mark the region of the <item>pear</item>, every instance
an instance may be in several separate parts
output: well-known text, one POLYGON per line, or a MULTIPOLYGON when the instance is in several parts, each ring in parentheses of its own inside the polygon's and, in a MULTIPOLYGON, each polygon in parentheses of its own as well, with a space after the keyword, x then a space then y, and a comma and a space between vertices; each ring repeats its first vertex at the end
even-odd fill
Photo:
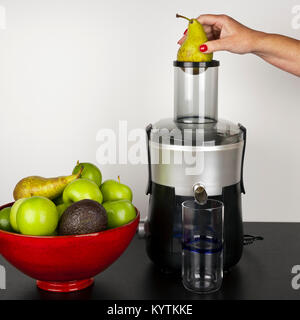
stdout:
POLYGON ((177 14, 176 17, 181 18, 187 19, 189 22, 187 36, 185 40, 179 49, 177 55, 177 60, 185 62, 204 62, 211 61, 213 57, 213 53, 207 54, 203 53, 198 49, 202 44, 208 41, 206 34, 203 27, 200 22, 196 19, 190 19, 183 16, 177 14))
POLYGON ((83 168, 82 166, 78 173, 67 176, 62 176, 51 178, 46 178, 38 176, 31 176, 24 178, 17 183, 13 192, 13 196, 15 200, 23 198, 28 198, 34 196, 40 196, 45 197, 49 199, 54 199, 60 196, 64 190, 67 185, 71 182, 79 178, 80 178, 83 168))

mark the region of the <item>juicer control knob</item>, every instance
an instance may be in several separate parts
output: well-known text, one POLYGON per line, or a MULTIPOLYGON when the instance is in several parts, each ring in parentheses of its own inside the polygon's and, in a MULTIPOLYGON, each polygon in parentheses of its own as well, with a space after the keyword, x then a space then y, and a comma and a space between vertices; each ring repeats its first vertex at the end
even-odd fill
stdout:
POLYGON ((193 187, 194 197, 197 202, 202 205, 206 203, 207 201, 208 196, 204 186, 202 184, 198 183, 197 183, 193 185, 193 187))

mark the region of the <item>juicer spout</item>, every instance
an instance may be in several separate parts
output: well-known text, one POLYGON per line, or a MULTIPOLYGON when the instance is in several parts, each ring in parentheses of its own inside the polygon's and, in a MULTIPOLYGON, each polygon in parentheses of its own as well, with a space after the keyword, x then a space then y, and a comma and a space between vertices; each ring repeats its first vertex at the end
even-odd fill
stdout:
POLYGON ((194 197, 195 199, 199 204, 204 205, 207 201, 208 197, 207 193, 203 184, 199 183, 195 183, 193 186, 194 197))

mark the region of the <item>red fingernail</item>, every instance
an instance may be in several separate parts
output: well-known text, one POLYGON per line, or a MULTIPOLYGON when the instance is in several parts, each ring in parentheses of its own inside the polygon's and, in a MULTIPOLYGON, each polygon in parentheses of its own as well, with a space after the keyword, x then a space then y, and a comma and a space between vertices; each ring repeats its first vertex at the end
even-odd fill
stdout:
POLYGON ((205 52, 209 49, 208 48, 206 44, 204 44, 200 46, 199 49, 201 52, 205 52))
POLYGON ((187 28, 184 32, 184 35, 186 35, 188 30, 187 28))

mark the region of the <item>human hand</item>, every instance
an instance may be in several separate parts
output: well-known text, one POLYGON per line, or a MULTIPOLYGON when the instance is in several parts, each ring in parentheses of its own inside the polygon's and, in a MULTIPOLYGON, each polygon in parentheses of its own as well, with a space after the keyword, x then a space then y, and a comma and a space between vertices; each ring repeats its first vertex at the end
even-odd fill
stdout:
MULTIPOLYGON (((214 15, 209 14, 205 15, 200 15, 197 19, 203 26, 206 33, 209 41, 204 44, 200 46, 199 50, 204 53, 208 53, 225 50, 233 53, 242 54, 249 53, 254 50, 254 45, 255 41, 258 36, 259 32, 251 29, 241 24, 232 18, 228 16, 224 15, 214 15)), ((186 37, 186 33, 178 42, 181 46, 186 37)))

